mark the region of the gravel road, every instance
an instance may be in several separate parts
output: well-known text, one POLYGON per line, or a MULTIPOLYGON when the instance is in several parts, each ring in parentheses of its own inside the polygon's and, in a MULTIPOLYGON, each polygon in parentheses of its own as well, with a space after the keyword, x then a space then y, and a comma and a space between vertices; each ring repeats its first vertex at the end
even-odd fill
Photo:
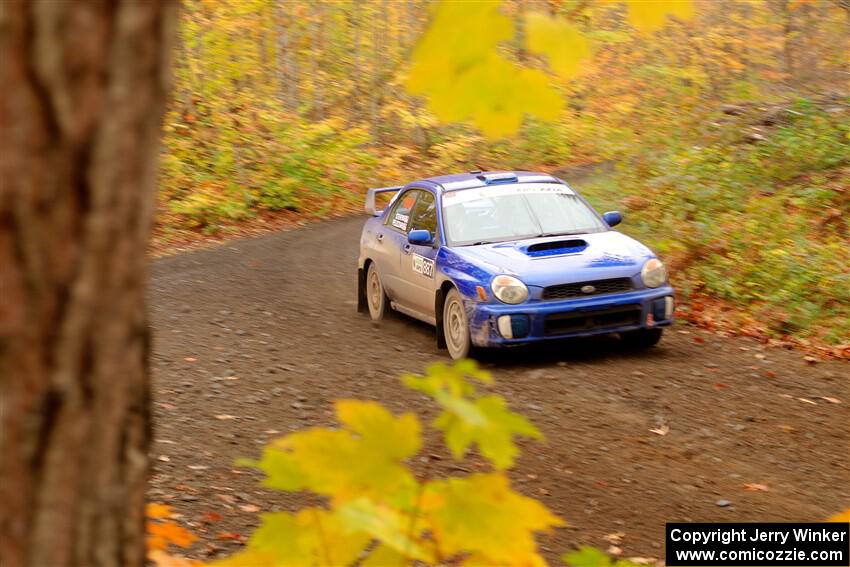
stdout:
MULTIPOLYGON (((660 346, 642 353, 624 351, 614 338, 503 352, 484 360, 496 377, 495 390, 540 427, 547 441, 523 443, 524 454, 510 476, 522 492, 538 498, 572 525, 539 539, 550 562, 582 542, 608 548, 607 534, 622 532, 619 545, 625 557, 660 557, 666 521, 797 521, 822 519, 850 506, 850 384, 846 362, 805 363, 800 352, 765 347, 752 339, 724 337, 683 324, 668 331, 660 346)), ((302 229, 232 242, 216 248, 177 255, 154 262, 149 293, 154 337, 155 469, 149 499, 174 505, 182 523, 203 538, 188 553, 201 560, 233 551, 257 523, 257 512, 305 505, 306 497, 273 493, 257 486, 258 474, 233 466, 235 458, 257 456, 264 442, 303 427, 332 424, 332 400, 346 398, 376 399, 395 411, 414 410, 430 418, 437 412, 423 397, 402 387, 397 378, 402 372, 420 372, 431 361, 448 359, 446 352, 436 348, 432 328, 398 315, 376 325, 355 310, 355 276, 360 217, 312 224, 302 229)), ((454 466, 446 455, 436 454, 444 471, 454 466)))

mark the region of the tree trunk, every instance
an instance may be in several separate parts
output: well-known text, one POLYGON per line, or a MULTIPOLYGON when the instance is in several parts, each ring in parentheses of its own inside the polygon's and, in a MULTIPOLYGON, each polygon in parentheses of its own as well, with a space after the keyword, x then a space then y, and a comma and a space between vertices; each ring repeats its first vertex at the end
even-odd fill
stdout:
POLYGON ((157 153, 177 4, 163 0, 95 2, 3 0, 0 10, 0 230, 0 494, 0 555, 4 566, 144 565, 144 505, 151 431, 148 358, 149 334, 145 304, 146 250, 154 204, 157 153))

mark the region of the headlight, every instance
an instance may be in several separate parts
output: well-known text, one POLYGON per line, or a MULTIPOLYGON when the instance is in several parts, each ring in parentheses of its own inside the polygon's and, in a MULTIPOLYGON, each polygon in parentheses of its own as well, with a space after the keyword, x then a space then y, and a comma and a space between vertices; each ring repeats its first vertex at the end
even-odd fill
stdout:
POLYGON ((491 284, 491 288, 496 298, 505 303, 510 304, 520 304, 528 298, 528 288, 523 282, 513 276, 503 275, 499 275, 494 278, 491 284))
POLYGON ((649 288, 656 288, 664 284, 667 280, 667 274, 666 269, 660 260, 654 258, 647 261, 644 265, 641 271, 641 277, 645 286, 649 288))

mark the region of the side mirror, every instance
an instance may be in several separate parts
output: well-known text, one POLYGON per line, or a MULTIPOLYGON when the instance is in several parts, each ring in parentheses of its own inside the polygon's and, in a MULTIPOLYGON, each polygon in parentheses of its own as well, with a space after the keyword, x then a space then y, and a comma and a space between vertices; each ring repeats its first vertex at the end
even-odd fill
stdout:
POLYGON ((603 219, 608 225, 610 227, 616 226, 622 222, 622 214, 618 211, 610 211, 603 214, 603 219))
POLYGON ((411 245, 428 246, 432 245, 433 241, 433 238, 430 231, 422 229, 416 229, 418 230, 413 230, 408 233, 408 241, 411 245))

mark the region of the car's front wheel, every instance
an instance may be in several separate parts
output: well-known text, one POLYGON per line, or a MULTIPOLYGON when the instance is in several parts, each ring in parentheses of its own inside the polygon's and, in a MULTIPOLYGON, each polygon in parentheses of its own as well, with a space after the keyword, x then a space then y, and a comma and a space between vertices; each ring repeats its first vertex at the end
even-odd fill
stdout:
POLYGON ((468 320, 461 296, 457 290, 453 288, 447 293, 443 311, 443 331, 447 348, 452 359, 462 359, 468 356, 471 348, 471 344, 468 320))
POLYGON ((656 345, 661 340, 663 333, 663 329, 640 329, 633 331, 625 332, 620 334, 622 340, 625 345, 632 348, 648 348, 656 345))
POLYGON ((372 320, 379 320, 383 319, 387 306, 388 300, 376 268, 374 263, 370 263, 367 271, 366 284, 366 296, 369 313, 372 320))

